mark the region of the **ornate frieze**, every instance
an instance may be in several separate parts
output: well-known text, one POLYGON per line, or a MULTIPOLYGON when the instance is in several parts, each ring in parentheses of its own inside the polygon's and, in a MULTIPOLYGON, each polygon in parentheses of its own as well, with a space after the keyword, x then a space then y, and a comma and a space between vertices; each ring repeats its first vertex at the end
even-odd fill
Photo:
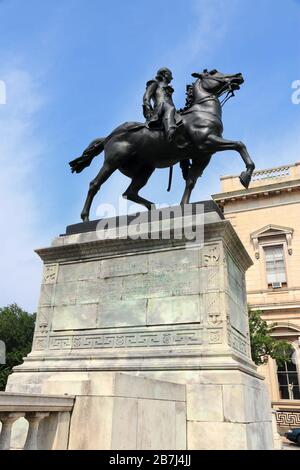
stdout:
POLYGON ((277 424, 280 426, 286 426, 290 427, 291 426, 296 427, 300 427, 300 411, 294 410, 286 410, 282 411, 276 411, 276 416, 277 424))
MULTIPOLYGON (((173 346, 192 345, 202 345, 202 330, 187 330, 173 331, 163 330, 165 331, 148 332, 138 332, 119 334, 108 333, 89 335, 49 336, 49 350, 80 349, 92 349, 115 348, 151 347, 173 346)), ((35 350, 47 349, 47 338, 38 336, 35 340, 35 350)))

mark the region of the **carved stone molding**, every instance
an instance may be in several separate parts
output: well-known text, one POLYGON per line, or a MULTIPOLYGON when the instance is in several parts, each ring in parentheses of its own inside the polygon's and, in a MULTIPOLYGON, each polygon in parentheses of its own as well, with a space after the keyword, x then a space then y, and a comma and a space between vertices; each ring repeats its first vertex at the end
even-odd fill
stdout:
MULTIPOLYGON (((108 258, 112 256, 123 256, 129 253, 138 253, 140 254, 155 250, 172 249, 176 247, 184 247, 191 241, 184 239, 177 239, 173 238, 169 239, 149 240, 124 238, 116 239, 98 240, 96 239, 90 240, 89 234, 82 233, 80 241, 65 243, 61 239, 61 244, 41 249, 35 250, 42 260, 49 265, 66 261, 90 259, 94 260, 108 258)), ((243 270, 247 269, 252 265, 252 261, 245 249, 231 224, 229 220, 219 220, 221 221, 210 223, 205 225, 204 230, 205 243, 216 243, 222 240, 233 255, 236 262, 240 263, 243 270)), ((193 231, 197 228, 193 226, 193 231)), ((64 238, 68 239, 68 235, 64 238)))
POLYGON ((36 337, 34 341, 34 345, 33 350, 40 351, 47 349, 48 339, 48 337, 36 337))
POLYGON ((58 269, 58 264, 52 264, 48 265, 45 265, 44 268, 44 284, 55 284, 57 279, 58 269))
POLYGON ((220 249, 219 245, 213 245, 211 246, 207 245, 209 246, 204 246, 202 256, 203 262, 203 266, 205 267, 209 267, 218 265, 220 261, 220 249))
POLYGON ((209 340, 209 344, 221 344, 223 341, 223 330, 221 329, 210 329, 209 331, 208 329, 209 340))
POLYGON ((208 326, 215 327, 220 326, 222 323, 221 311, 220 302, 220 294, 217 292, 213 292, 205 295, 206 299, 205 304, 206 307, 207 321, 208 326))
POLYGON ((52 307, 40 307, 38 311, 37 318, 37 329, 39 333, 43 333, 46 334, 49 332, 50 328, 50 316, 52 313, 52 307))

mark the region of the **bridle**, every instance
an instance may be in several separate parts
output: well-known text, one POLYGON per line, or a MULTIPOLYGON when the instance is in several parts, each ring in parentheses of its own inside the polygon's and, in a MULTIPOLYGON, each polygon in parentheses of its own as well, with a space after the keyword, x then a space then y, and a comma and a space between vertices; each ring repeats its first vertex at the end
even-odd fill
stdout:
MULTIPOLYGON (((225 94, 227 90, 227 93, 224 99, 220 102, 222 108, 228 100, 235 96, 235 94, 231 83, 225 83, 218 92, 217 95, 218 99, 224 94, 225 94)), ((203 75, 198 75, 198 78, 201 78, 201 80, 206 79, 213 80, 219 83, 223 84, 223 79, 216 77, 213 76, 209 74, 207 75, 209 76, 203 77, 203 75)), ((201 104, 204 102, 215 99, 216 98, 209 97, 208 98, 204 98, 200 103, 197 104, 201 104)))

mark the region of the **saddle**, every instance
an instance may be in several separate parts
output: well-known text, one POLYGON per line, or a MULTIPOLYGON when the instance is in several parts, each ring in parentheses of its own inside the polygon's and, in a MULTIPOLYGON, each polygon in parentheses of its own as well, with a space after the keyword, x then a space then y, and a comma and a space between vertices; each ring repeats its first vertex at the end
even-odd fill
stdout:
MULTIPOLYGON (((177 127, 173 136, 172 143, 178 148, 183 150, 191 146, 191 142, 188 137, 186 133, 184 125, 181 117, 178 112, 175 117, 177 127)), ((146 128, 151 132, 159 130, 164 132, 164 128, 161 121, 157 121, 157 122, 154 126, 153 122, 150 127, 147 121, 144 123, 139 123, 129 122, 125 123, 122 127, 122 132, 136 132, 144 128, 146 128)), ((116 133, 119 131, 116 129, 116 133)))
MULTIPOLYGON (((180 162, 180 166, 184 180, 186 180, 188 176, 191 165, 188 155, 188 149, 192 144, 187 135, 185 129, 180 113, 177 112, 175 118, 177 126, 171 143, 181 150, 187 150, 187 157, 180 162)), ((144 123, 139 123, 129 122, 125 123, 122 127, 123 132, 136 132, 144 128, 146 128, 151 132, 159 130, 164 131, 161 121, 157 121, 157 125, 149 127, 147 121, 144 123)), ((167 190, 168 192, 171 190, 173 174, 173 166, 170 166, 169 173, 169 178, 167 190)), ((118 129, 114 132, 117 133, 118 129)))

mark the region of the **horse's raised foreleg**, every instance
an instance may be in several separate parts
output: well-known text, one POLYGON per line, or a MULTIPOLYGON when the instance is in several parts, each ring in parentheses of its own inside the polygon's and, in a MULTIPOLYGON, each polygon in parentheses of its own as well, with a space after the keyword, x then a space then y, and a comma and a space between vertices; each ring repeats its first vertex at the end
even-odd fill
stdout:
POLYGON ((240 181, 242 185, 247 189, 251 180, 252 174, 255 168, 255 165, 250 156, 244 143, 239 141, 230 141, 214 135, 210 135, 207 140, 211 144, 213 148, 212 147, 213 152, 232 150, 237 151, 241 156, 246 166, 246 171, 242 172, 240 176, 240 181))
POLYGON ((112 163, 104 162, 103 166, 96 177, 91 181, 84 207, 81 213, 81 217, 84 222, 89 220, 89 216, 91 205, 96 194, 99 190, 101 186, 112 174, 118 167, 112 163))
POLYGON ((197 180, 202 174, 204 170, 208 164, 211 158, 211 154, 203 160, 199 161, 198 159, 196 160, 192 160, 192 166, 190 167, 186 181, 186 184, 183 196, 181 201, 181 205, 189 203, 191 194, 194 187, 197 181, 197 180))
POLYGON ((141 172, 132 178, 132 181, 127 189, 123 194, 123 197, 136 203, 145 206, 148 210, 155 209, 155 204, 145 199, 138 195, 139 190, 146 185, 147 182, 154 170, 154 168, 148 168, 142 167, 141 172))

